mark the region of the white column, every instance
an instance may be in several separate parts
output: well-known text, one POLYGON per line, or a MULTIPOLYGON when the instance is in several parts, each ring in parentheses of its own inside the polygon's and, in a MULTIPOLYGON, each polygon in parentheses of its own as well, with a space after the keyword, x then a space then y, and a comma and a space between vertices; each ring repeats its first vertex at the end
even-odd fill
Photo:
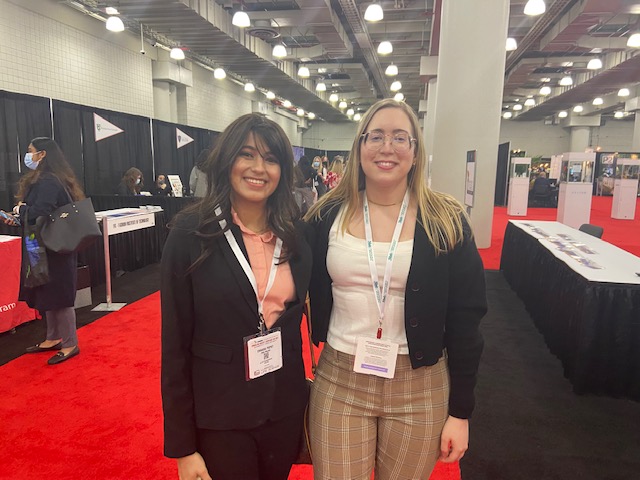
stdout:
POLYGON ((633 133, 632 146, 631 148, 634 153, 640 151, 640 110, 637 110, 635 115, 634 128, 633 133))
POLYGON ((485 248, 490 246, 493 215, 495 182, 502 96, 503 90, 509 8, 509 0, 456 0, 443 2, 438 69, 438 85, 436 97, 437 116, 433 133, 433 145, 432 186, 434 190, 447 192, 463 202, 465 181, 467 151, 476 149, 476 169, 475 198, 471 216, 478 247, 485 248))
MULTIPOLYGON (((433 78, 428 81, 427 88, 427 110, 423 118, 424 119, 423 134, 423 139, 427 156, 427 161, 428 161, 433 152, 434 134, 435 129, 436 113, 437 78, 433 78)), ((429 171, 429 164, 428 164, 426 173, 432 176, 427 178, 430 183, 433 175, 431 171, 429 171)))
POLYGON ((570 152, 585 152, 587 148, 589 148, 591 144, 591 127, 580 126, 576 126, 571 128, 570 144, 570 152))

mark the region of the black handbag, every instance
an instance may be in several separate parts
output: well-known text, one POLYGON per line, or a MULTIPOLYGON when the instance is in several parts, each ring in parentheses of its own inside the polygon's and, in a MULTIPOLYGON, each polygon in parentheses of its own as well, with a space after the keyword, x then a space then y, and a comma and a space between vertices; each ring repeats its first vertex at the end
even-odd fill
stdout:
POLYGON ((71 203, 59 207, 47 216, 38 217, 36 223, 40 229, 42 240, 47 249, 57 253, 68 254, 81 250, 89 245, 102 235, 96 219, 95 212, 90 198, 86 198, 76 202, 73 201, 67 191, 71 203))
MULTIPOLYGON (((309 403, 305 408, 302 434, 300 442, 300 447, 297 458, 294 462, 296 464, 312 464, 312 458, 309 427, 309 403)), ((310 303, 308 295, 306 298, 304 313, 305 313, 308 329, 307 329, 312 369, 312 373, 314 376, 317 364, 315 358, 313 347, 312 334, 312 328, 310 314, 310 303)), ((306 378, 307 386, 310 389, 313 382, 313 378, 306 378)))

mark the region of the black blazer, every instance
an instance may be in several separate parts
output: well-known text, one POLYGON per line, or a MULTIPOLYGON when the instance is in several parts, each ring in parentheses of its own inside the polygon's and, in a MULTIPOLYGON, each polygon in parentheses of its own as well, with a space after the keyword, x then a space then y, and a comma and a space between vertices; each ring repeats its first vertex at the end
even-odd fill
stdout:
MULTIPOLYGON (((479 362, 483 346, 483 340, 479 330, 480 321, 487 311, 485 284, 483 265, 467 222, 463 218, 464 240, 451 252, 437 256, 421 224, 416 222, 412 256, 405 294, 405 326, 411 363, 413 368, 435 365, 446 348, 450 377, 449 414, 459 418, 469 418, 474 407, 474 390, 479 362)), ((333 302, 331 281, 326 264, 329 232, 339 210, 338 205, 322 211, 322 220, 311 221, 315 231, 313 271, 310 292, 314 343, 326 341, 333 302)))
MULTIPOLYGON (((311 273, 311 251, 307 240, 310 229, 304 223, 298 222, 299 254, 289 261, 298 299, 286 306, 286 310, 273 326, 281 328, 283 347, 283 369, 250 381, 245 381, 245 362, 243 338, 258 332, 257 300, 251 285, 223 235, 217 239, 212 254, 191 274, 184 273, 201 254, 201 241, 192 233, 197 224, 197 214, 179 216, 165 244, 161 265, 162 336, 162 391, 165 438, 165 456, 177 458, 196 452, 196 428, 221 430, 254 428, 271 419, 276 420, 304 409, 308 398, 302 355, 300 322, 311 273)), ((248 258, 239 227, 232 223, 231 229, 244 254, 248 258)))

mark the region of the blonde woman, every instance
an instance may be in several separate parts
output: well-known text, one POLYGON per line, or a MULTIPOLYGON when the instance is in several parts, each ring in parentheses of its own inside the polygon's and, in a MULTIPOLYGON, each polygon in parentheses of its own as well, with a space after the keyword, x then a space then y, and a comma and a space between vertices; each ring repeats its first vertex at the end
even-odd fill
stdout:
POLYGON ((342 178, 344 169, 342 156, 337 155, 334 159, 329 170, 325 179, 325 184, 329 190, 334 189, 338 184, 342 178))
POLYGON ((388 99, 376 102, 362 118, 342 181, 310 210, 306 217, 316 231, 311 292, 314 343, 325 342, 310 400, 310 421, 315 480, 368 480, 374 467, 376 480, 427 479, 437 460, 453 463, 462 457, 468 446, 469 418, 473 410, 476 375, 483 344, 478 326, 487 309, 483 268, 464 209, 453 197, 428 190, 424 174, 426 157, 417 117, 407 104, 388 99))

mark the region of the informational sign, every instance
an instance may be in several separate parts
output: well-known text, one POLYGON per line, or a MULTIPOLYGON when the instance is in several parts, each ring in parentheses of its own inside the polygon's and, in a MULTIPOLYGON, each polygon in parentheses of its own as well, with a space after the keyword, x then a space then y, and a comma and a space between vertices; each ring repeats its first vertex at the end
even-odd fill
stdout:
POLYGON ((107 216, 108 228, 108 232, 109 236, 136 230, 155 226, 155 215, 152 211, 151 213, 133 214, 121 213, 123 214, 112 214, 107 216))
POLYGON ((94 114, 94 125, 95 141, 97 142, 104 139, 118 134, 124 131, 95 113, 94 114))
POLYGON ((472 208, 474 204, 475 184, 476 155, 475 150, 467 151, 466 168, 465 193, 465 205, 472 208))
POLYGON ((194 141, 195 140, 182 131, 180 129, 176 128, 176 139, 177 147, 178 149, 194 141))
POLYGON ((183 189, 183 185, 179 176, 180 175, 167 175, 167 178, 172 189, 173 195, 175 197, 182 197, 183 189))

